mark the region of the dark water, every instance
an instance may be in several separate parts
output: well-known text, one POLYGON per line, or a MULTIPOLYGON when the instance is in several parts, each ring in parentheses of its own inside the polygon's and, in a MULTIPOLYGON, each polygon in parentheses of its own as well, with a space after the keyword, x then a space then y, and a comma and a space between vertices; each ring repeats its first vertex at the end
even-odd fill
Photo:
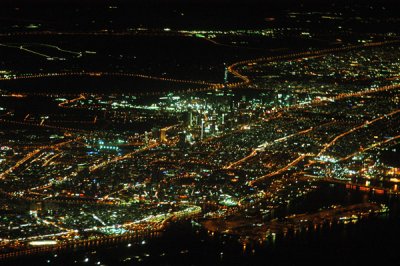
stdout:
POLYGON ((382 265, 398 265, 400 261, 400 255, 398 251, 398 244, 400 233, 400 223, 399 198, 380 196, 353 191, 347 191, 343 187, 324 185, 320 190, 304 199, 298 204, 293 204, 287 208, 300 212, 306 209, 312 210, 335 203, 355 203, 368 201, 385 202, 390 206, 391 210, 388 214, 362 220, 354 224, 337 224, 306 228, 296 233, 289 231, 286 235, 280 234, 262 243, 250 243, 244 248, 237 238, 233 236, 219 234, 211 235, 201 228, 193 227, 190 223, 178 224, 172 226, 159 237, 130 243, 126 242, 110 246, 95 247, 85 250, 65 251, 60 253, 44 254, 7 261, 9 265, 67 265, 317 265, 321 264, 334 265, 369 265, 373 264, 382 265))

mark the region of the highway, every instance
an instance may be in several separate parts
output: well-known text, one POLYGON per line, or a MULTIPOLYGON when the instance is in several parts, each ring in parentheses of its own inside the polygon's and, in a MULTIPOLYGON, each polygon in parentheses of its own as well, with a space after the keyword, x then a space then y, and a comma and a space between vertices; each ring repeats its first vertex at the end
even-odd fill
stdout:
POLYGON ((380 146, 391 142, 395 140, 400 139, 400 135, 396 135, 396 136, 391 137, 382 141, 374 143, 371 145, 365 148, 360 149, 360 151, 357 151, 345 157, 341 158, 338 160, 339 162, 348 160, 348 159, 352 158, 357 155, 365 152, 380 146))
MULTIPOLYGON (((93 172, 112 163, 113 163, 130 158, 134 155, 138 154, 156 147, 160 145, 162 143, 158 141, 156 142, 148 145, 142 148, 126 154, 121 156, 114 157, 113 159, 102 162, 98 164, 92 165, 89 169, 90 172, 93 172)), ((167 127, 160 129, 160 131, 164 131, 166 132, 180 125, 178 124, 174 125, 168 126, 167 127)))
POLYGON ((40 149, 36 149, 33 151, 29 153, 17 162, 16 164, 0 174, 0 179, 4 179, 6 177, 5 176, 14 171, 22 165, 29 160, 33 158, 43 150, 46 149, 57 149, 76 140, 69 140, 57 144, 46 146, 44 146, 40 149))
POLYGON ((397 114, 400 113, 400 109, 398 109, 389 113, 376 118, 370 121, 365 121, 364 123, 352 128, 349 130, 338 135, 332 140, 328 143, 324 144, 324 148, 317 154, 317 157, 319 157, 323 154, 331 147, 340 139, 356 131, 364 128, 369 125, 371 125, 383 119, 385 119, 397 114))
POLYGON ((291 59, 298 58, 304 58, 321 55, 352 50, 356 49, 386 45, 391 44, 396 44, 400 43, 400 40, 392 40, 394 41, 378 42, 370 43, 359 45, 353 45, 335 48, 331 48, 304 52, 299 52, 277 56, 263 57, 258 58, 249 60, 245 60, 233 63, 227 68, 230 73, 237 78, 241 80, 241 82, 228 84, 228 88, 233 88, 241 86, 250 84, 251 80, 246 76, 243 75, 236 69, 250 64, 270 62, 274 61, 291 59))
POLYGON ((256 184, 261 182, 269 178, 283 173, 290 169, 292 167, 296 165, 301 161, 308 156, 312 156, 309 154, 302 154, 294 160, 285 166, 273 172, 259 177, 253 180, 248 183, 251 186, 255 186, 256 184))
POLYGON ((68 104, 76 102, 81 100, 85 100, 86 98, 87 97, 83 94, 80 94, 79 97, 72 99, 68 100, 68 99, 58 104, 59 107, 66 107, 67 104, 68 106, 68 104))
POLYGON ((114 157, 113 159, 101 162, 101 163, 90 166, 89 169, 90 172, 93 172, 110 164, 115 163, 119 161, 124 160, 130 158, 134 155, 138 154, 156 147, 160 145, 159 141, 154 143, 137 150, 126 154, 121 156, 114 157))
MULTIPOLYGON (((336 136, 333 140, 328 143, 324 144, 322 150, 315 157, 320 157, 324 153, 325 153, 327 149, 331 147, 341 138, 350 134, 355 131, 363 128, 367 125, 370 125, 376 122, 394 115, 400 113, 400 108, 387 114, 381 116, 370 121, 367 121, 362 124, 351 129, 336 136)), ((252 186, 259 182, 276 175, 281 174, 288 170, 297 164, 301 161, 308 156, 315 156, 311 154, 303 154, 297 158, 293 161, 288 164, 284 167, 276 171, 260 177, 256 179, 249 182, 249 185, 252 186)), ((400 137, 396 136, 390 140, 386 140, 381 143, 386 143, 392 140, 398 139, 400 137)), ((316 162, 310 162, 308 166, 315 163, 316 162)), ((377 144, 376 146, 370 147, 372 148, 377 146, 381 144, 377 144)), ((352 157, 345 157, 350 159, 352 157)))
MULTIPOLYGON (((301 52, 269 57, 262 57, 250 60, 246 60, 233 63, 227 67, 228 72, 241 81, 239 82, 231 82, 226 84, 195 80, 186 80, 153 76, 135 73, 111 72, 88 72, 84 71, 76 72, 40 73, 23 74, 16 76, 0 78, 1 81, 24 79, 32 79, 41 78, 60 77, 88 76, 95 77, 108 76, 125 77, 140 78, 171 82, 192 84, 206 86, 204 87, 194 87, 176 91, 178 93, 202 92, 227 88, 231 89, 241 87, 250 84, 251 80, 246 76, 243 75, 236 69, 245 65, 263 62, 268 62, 300 58, 306 58, 314 56, 318 56, 331 53, 347 51, 360 48, 373 47, 391 44, 399 43, 400 41, 387 41, 385 42, 379 42, 360 45, 354 45, 337 48, 322 49, 313 51, 301 52)), ((32 32, 30 33, 16 33, 16 35, 69 35, 94 35, 103 34, 107 35, 120 34, 118 33, 105 32, 95 33, 72 33, 38 32, 32 32)), ((162 95, 164 91, 155 91, 153 92, 138 93, 137 95, 162 95)), ((339 99, 340 95, 335 98, 339 99)), ((125 33, 129 35, 133 33, 125 33)), ((7 36, 11 36, 8 33, 7 36)), ((290 108, 296 108, 294 106, 290 108)))
POLYGON ((72 54, 73 54, 77 57, 82 57, 83 52, 79 52, 63 49, 58 46, 47 44, 40 43, 30 44, 25 44, 15 45, 0 43, 0 46, 11 48, 18 49, 22 51, 26 52, 43 57, 48 59, 50 58, 54 58, 53 56, 46 54, 38 52, 32 49, 28 49, 27 47, 32 46, 41 46, 51 48, 61 52, 72 54))

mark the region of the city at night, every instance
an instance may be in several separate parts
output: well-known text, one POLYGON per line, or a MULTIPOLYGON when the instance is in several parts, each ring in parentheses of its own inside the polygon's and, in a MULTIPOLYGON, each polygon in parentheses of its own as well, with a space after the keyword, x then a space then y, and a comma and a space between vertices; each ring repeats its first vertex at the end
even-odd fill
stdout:
POLYGON ((194 265, 399 265, 400 215, 400 57, 400 4, 389 0, 263 0, 2 0, 0 10, 0 265, 194 265))

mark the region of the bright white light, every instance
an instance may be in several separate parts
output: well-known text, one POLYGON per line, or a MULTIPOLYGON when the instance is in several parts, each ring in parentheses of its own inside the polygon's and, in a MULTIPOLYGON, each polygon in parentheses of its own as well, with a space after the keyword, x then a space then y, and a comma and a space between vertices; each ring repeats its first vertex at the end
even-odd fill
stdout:
POLYGON ((29 242, 30 245, 35 246, 51 245, 56 245, 57 243, 57 241, 51 240, 45 240, 41 241, 33 241, 29 242))

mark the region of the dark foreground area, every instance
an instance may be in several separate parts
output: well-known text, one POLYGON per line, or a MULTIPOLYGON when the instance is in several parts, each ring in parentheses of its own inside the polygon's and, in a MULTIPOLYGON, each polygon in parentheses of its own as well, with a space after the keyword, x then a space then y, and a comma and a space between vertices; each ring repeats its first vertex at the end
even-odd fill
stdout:
POLYGON ((356 191, 349 191, 340 186, 330 186, 324 183, 320 190, 308 196, 303 200, 301 205, 294 204, 287 209, 301 211, 306 205, 311 209, 335 203, 341 204, 371 201, 386 202, 391 210, 388 214, 360 220, 356 223, 337 223, 305 228, 295 233, 291 231, 271 237, 263 243, 251 243, 243 244, 234 236, 222 234, 211 234, 191 222, 176 224, 172 225, 167 231, 158 236, 134 243, 124 242, 109 246, 92 247, 85 250, 64 251, 60 253, 44 254, 7 261, 3 261, 4 265, 142 265, 309 265, 319 265, 325 263, 331 265, 359 265, 363 264, 396 265, 399 258, 397 242, 400 231, 398 220, 400 218, 399 199, 395 197, 378 196, 356 191))

